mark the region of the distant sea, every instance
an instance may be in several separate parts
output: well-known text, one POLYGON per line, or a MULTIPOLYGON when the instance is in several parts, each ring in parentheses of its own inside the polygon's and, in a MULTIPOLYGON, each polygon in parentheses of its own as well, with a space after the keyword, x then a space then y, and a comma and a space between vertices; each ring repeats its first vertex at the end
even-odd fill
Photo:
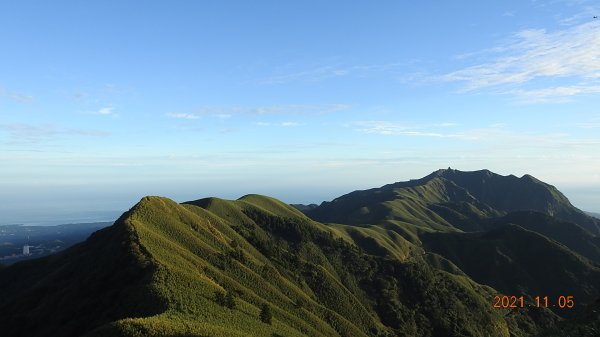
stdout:
POLYGON ((83 212, 57 213, 37 214, 24 214, 21 216, 14 216, 9 219, 0 219, 0 225, 17 225, 15 224, 33 226, 51 226, 64 224, 79 223, 111 222, 116 220, 124 211, 85 211, 83 212))

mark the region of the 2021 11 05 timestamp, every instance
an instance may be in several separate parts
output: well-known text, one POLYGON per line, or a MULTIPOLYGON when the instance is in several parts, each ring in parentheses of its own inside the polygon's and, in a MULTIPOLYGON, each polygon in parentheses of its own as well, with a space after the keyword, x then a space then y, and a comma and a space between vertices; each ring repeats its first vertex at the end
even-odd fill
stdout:
POLYGON ((523 296, 508 296, 496 295, 494 298, 494 302, 493 307, 499 309, 523 308, 527 307, 548 308, 571 309, 575 306, 574 297, 572 296, 559 296, 555 297, 543 296, 536 296, 528 300, 523 296))

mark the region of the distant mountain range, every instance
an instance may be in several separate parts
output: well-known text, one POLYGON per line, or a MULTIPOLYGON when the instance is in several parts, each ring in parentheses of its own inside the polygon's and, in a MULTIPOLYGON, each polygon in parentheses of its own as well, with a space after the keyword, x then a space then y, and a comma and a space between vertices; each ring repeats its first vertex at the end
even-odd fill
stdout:
POLYGON ((0 269, 0 327, 9 336, 468 336, 586 336, 597 336, 600 326, 600 221, 575 208, 559 190, 530 176, 501 176, 488 171, 463 172, 449 169, 437 171, 423 178, 350 193, 320 205, 288 205, 267 196, 247 195, 235 201, 207 198, 180 204, 162 197, 145 197, 109 227, 94 233, 88 240, 58 254, 0 269), (501 296, 515 297, 515 308, 494 308, 508 303, 501 296))

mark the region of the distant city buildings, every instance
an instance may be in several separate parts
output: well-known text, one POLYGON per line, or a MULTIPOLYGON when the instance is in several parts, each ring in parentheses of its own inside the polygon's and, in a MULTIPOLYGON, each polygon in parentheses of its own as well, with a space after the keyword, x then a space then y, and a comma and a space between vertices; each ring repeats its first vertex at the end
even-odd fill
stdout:
POLYGON ((30 246, 28 245, 24 245, 23 248, 23 255, 28 256, 26 255, 30 255, 30 249, 29 251, 30 246))

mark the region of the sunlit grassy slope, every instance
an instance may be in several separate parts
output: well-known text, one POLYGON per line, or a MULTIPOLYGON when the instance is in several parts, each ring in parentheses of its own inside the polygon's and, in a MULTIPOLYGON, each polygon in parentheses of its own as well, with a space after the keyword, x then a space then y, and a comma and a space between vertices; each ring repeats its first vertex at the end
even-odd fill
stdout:
POLYGON ((421 230, 452 231, 460 230, 464 226, 468 226, 470 217, 477 219, 487 216, 490 212, 495 215, 495 211, 488 206, 480 203, 464 189, 447 180, 436 177, 421 183, 417 182, 405 183, 401 186, 388 185, 381 188, 362 191, 356 191, 321 205, 307 212, 311 217, 323 222, 328 222, 350 224, 370 224, 377 223, 387 220, 396 220, 421 230), (464 208, 462 214, 456 211, 456 207, 464 208))
MULTIPOLYGON (((97 329, 90 336, 114 335, 145 335, 252 336, 335 336, 426 335, 463 329, 477 335, 507 336, 509 324, 500 314, 491 310, 487 298, 492 291, 463 277, 446 274, 417 261, 400 262, 377 257, 356 248, 352 243, 356 236, 342 228, 331 229, 309 219, 294 209, 274 199, 252 195, 233 202, 212 198, 179 205, 167 199, 155 197, 146 198, 133 208, 124 224, 135 228, 141 243, 158 266, 153 281, 159 296, 168 303, 165 312, 151 317, 120 320, 97 329), (215 294, 219 292, 234 294, 236 307, 231 309, 217 303, 215 294), (259 321, 260 306, 265 302, 272 308, 274 319, 271 325, 259 321), (422 300, 430 301, 429 305, 422 307, 422 300), (476 310, 464 310, 472 305, 476 310)), ((411 245, 398 238, 402 245, 411 245)))
POLYGON ((491 308, 490 301, 495 291, 472 281, 443 257, 425 254, 413 241, 418 237, 392 221, 383 227, 328 226, 311 220, 290 206, 268 197, 249 195, 234 201, 212 198, 181 204, 159 197, 145 197, 111 227, 95 234, 86 242, 58 256, 14 266, 1 271, 0 311, 13 313, 12 317, 1 322, 11 336, 326 336, 487 336, 528 336, 555 316, 548 312, 532 316, 523 310, 510 316, 491 308), (271 325, 260 320, 260 310, 266 303, 273 315, 271 325), (226 303, 223 298, 233 298, 233 303, 226 303))

